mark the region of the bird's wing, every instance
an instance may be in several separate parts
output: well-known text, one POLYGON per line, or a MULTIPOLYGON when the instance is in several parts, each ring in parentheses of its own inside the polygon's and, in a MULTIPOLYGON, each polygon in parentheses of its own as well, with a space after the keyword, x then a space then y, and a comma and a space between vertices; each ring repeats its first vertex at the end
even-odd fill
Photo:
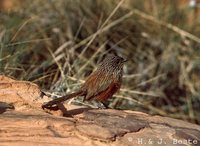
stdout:
POLYGON ((122 85, 118 82, 116 83, 111 83, 107 89, 105 91, 101 92, 97 95, 96 94, 94 98, 99 101, 106 101, 107 99, 112 97, 114 93, 118 91, 120 89, 120 85, 122 85))
POLYGON ((86 90, 87 92, 87 96, 86 94, 85 100, 88 100, 95 96, 104 91, 108 88, 109 88, 109 87, 112 83, 113 85, 114 79, 112 74, 108 75, 104 73, 94 72, 89 76, 89 77, 84 84, 82 88, 86 90))

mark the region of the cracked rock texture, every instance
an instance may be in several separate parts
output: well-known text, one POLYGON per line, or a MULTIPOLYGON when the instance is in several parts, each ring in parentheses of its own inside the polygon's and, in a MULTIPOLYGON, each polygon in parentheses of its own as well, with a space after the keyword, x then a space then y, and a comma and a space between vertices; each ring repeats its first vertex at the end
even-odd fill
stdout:
POLYGON ((24 145, 49 145, 86 146, 159 146, 163 145, 168 146, 189 146, 187 145, 196 146, 200 146, 200 126, 183 121, 166 117, 156 116, 152 116, 144 113, 132 111, 127 111, 106 109, 102 110, 89 108, 81 106, 65 105, 69 114, 73 115, 73 117, 64 117, 60 113, 45 111, 40 108, 42 103, 51 99, 42 93, 38 86, 32 83, 23 81, 17 81, 4 76, 0 76, 0 124, 1 122, 0 131, 0 146, 17 145, 23 146, 24 145))

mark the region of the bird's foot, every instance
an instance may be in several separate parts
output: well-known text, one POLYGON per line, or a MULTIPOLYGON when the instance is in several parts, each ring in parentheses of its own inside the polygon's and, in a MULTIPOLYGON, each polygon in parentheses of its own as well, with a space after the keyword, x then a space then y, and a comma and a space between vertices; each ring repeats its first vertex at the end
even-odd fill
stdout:
POLYGON ((96 102, 95 105, 96 107, 97 105, 98 109, 109 109, 109 106, 106 104, 102 102, 96 102))

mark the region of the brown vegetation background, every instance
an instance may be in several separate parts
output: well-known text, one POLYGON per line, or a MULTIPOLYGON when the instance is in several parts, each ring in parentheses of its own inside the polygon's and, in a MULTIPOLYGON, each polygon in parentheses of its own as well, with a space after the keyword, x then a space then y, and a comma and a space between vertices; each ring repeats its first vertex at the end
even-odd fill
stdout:
MULTIPOLYGON (((122 109, 126 109, 143 111, 152 114, 157 114, 186 120, 200 124, 200 26, 200 5, 198 0, 195 6, 189 5, 189 0, 174 1, 174 0, 110 0, 57 0, 0 0, 0 70, 2 74, 22 80, 28 80, 38 84, 44 90, 53 96, 62 95, 76 90, 83 81, 91 72, 101 60, 106 53, 114 51, 129 60, 124 69, 125 74, 122 89, 114 98, 110 100, 110 107, 122 109)), ((75 100, 74 102, 80 104, 82 100, 75 100)))

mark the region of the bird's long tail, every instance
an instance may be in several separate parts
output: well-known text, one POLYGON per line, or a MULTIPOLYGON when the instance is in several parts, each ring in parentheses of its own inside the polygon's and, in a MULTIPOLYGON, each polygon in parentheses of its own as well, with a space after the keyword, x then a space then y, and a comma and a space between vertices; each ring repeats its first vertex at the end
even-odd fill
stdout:
POLYGON ((44 108, 49 109, 50 109, 54 106, 52 105, 56 105, 67 100, 68 100, 77 96, 83 96, 84 94, 84 92, 83 91, 79 91, 74 93, 73 93, 57 98, 52 100, 48 102, 43 104, 42 106, 43 110, 44 108))

